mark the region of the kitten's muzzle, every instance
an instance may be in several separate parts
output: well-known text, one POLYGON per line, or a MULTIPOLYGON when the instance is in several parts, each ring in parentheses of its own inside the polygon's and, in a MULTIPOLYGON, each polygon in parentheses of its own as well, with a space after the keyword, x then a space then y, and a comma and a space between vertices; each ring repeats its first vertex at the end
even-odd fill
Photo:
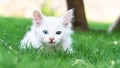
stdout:
POLYGON ((54 43, 53 40, 54 42, 54 37, 50 37, 50 39, 49 37, 50 43, 54 43))

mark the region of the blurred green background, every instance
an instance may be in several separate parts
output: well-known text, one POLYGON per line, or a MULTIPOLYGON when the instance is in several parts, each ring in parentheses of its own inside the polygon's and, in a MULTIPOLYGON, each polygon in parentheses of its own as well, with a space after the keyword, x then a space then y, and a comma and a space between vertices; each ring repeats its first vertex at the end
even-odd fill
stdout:
POLYGON ((33 9, 38 9, 42 11, 45 15, 55 16, 59 16, 64 14, 65 13, 67 9, 65 0, 0 0, 0 68, 119 68, 120 66, 120 33, 119 31, 108 34, 107 31, 111 23, 113 23, 119 15, 120 8, 119 3, 120 0, 84 0, 85 8, 86 15, 90 29, 95 29, 86 32, 74 31, 74 34, 72 35, 73 41, 73 48, 75 52, 74 54, 68 54, 61 52, 54 52, 42 51, 42 52, 38 49, 32 49, 20 50, 19 45, 20 47, 20 42, 24 36, 26 32, 31 29, 30 28, 32 23, 32 18, 31 20, 33 9))

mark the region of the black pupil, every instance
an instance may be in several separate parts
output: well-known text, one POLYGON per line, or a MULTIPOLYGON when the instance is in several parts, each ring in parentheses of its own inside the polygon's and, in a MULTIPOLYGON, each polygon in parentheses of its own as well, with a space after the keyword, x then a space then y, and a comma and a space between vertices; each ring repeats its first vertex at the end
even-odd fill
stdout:
POLYGON ((48 31, 47 30, 43 30, 44 35, 45 34, 48 34, 48 31))
POLYGON ((56 34, 59 35, 61 34, 61 31, 57 31, 56 34))

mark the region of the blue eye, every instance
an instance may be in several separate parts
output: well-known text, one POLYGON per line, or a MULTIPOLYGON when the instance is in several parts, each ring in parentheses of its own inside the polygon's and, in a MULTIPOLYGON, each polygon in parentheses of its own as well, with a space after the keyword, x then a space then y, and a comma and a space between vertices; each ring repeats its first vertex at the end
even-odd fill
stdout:
POLYGON ((41 31, 45 34, 48 34, 48 31, 46 30, 41 31))

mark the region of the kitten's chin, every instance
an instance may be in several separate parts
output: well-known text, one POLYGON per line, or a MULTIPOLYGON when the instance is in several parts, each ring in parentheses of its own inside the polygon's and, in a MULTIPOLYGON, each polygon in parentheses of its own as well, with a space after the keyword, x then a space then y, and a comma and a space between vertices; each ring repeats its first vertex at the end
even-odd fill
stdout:
POLYGON ((45 43, 45 45, 52 47, 56 46, 58 44, 54 42, 50 43, 52 42, 47 42, 49 43, 45 43))

